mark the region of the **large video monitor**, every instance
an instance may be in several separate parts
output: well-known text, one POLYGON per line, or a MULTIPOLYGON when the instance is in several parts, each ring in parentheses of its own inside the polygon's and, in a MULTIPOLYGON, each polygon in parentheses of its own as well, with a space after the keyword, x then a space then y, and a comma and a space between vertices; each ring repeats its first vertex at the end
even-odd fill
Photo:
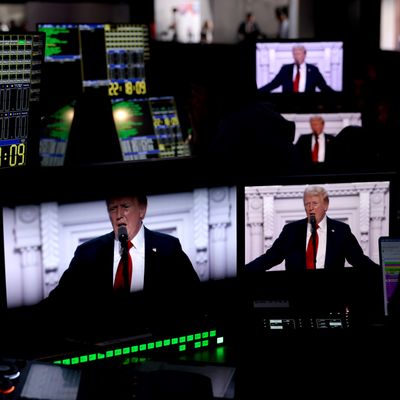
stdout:
MULTIPOLYGON (((68 268, 77 246, 112 231, 105 199, 114 194, 126 193, 119 187, 113 189, 107 184, 98 190, 80 190, 60 189, 60 184, 50 183, 51 187, 41 193, 32 193, 23 200, 17 196, 2 201, 1 218, 1 272, 5 280, 5 311, 12 318, 20 313, 28 315, 27 319, 18 318, 18 324, 29 324, 31 312, 37 310, 37 305, 57 286, 62 275, 68 268)), ((236 186, 186 186, 183 191, 166 190, 156 191, 156 184, 147 196, 148 206, 143 222, 146 228, 159 234, 167 234, 178 239, 200 280, 201 286, 209 287, 237 276, 236 186)), ((61 329, 55 336, 85 336, 91 327, 97 327, 94 333, 90 331, 97 339, 107 340, 120 334, 122 324, 124 335, 135 335, 154 330, 158 332, 187 327, 204 326, 195 309, 189 309, 189 315, 177 328, 175 318, 177 310, 169 306, 178 295, 171 291, 166 297, 167 285, 160 293, 161 298, 146 299, 146 285, 142 292, 134 292, 127 305, 141 305, 133 311, 134 320, 120 320, 117 311, 109 313, 108 306, 83 318, 77 313, 75 319, 53 311, 49 312, 38 332, 47 325, 51 331, 61 321, 61 329)), ((208 290, 196 299, 202 316, 206 315, 207 308, 214 305, 211 294, 208 290)), ((168 250, 154 245, 146 250, 145 260, 156 260, 168 250)), ((145 266, 146 276, 166 272, 152 270, 151 266, 145 266)), ((187 307, 188 299, 180 298, 179 307, 187 307)), ((44 169, 46 176, 55 176, 61 173, 47 173, 50 169, 44 169)), ((166 261, 161 268, 175 268, 166 261)), ((20 332, 27 332, 28 326, 22 326, 20 332)), ((131 169, 125 166, 124 175, 131 169)), ((109 174, 121 172, 108 170, 109 174)), ((164 170, 169 168, 165 163, 164 170)), ((120 298, 116 297, 117 305, 120 298)), ((112 258, 110 266, 112 272, 112 258)))
POLYGON ((267 85, 276 82, 266 93, 293 93, 294 67, 295 62, 294 57, 294 51, 301 46, 305 52, 305 74, 301 76, 298 93, 311 93, 327 91, 325 84, 332 90, 336 92, 343 92, 344 72, 343 41, 286 41, 261 41, 256 43, 255 54, 255 69, 256 86, 260 93, 264 92, 267 85), (323 79, 324 84, 320 83, 323 79))
POLYGON ((139 97, 147 94, 146 77, 146 63, 149 59, 149 31, 147 25, 142 24, 116 23, 78 23, 74 24, 68 23, 37 23, 37 31, 46 33, 45 62, 51 64, 77 63, 80 67, 80 73, 79 80, 84 93, 101 93, 113 97, 139 97))
POLYGON ((43 33, 24 33, 18 34, 0 33, 0 52, 1 56, 0 75, 0 169, 19 167, 30 164, 35 166, 38 161, 37 149, 38 145, 38 138, 36 132, 40 118, 39 110, 44 39, 43 33))

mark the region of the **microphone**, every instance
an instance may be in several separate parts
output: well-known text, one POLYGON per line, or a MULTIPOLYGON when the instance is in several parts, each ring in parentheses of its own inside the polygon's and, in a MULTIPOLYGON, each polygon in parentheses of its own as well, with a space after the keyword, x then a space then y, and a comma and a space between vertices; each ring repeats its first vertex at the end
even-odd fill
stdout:
POLYGON ((128 239, 128 233, 126 227, 127 226, 122 225, 118 227, 118 239, 121 243, 122 244, 126 244, 126 243, 128 239))
POLYGON ((316 223, 315 214, 310 214, 310 221, 312 233, 315 233, 316 231, 316 223))

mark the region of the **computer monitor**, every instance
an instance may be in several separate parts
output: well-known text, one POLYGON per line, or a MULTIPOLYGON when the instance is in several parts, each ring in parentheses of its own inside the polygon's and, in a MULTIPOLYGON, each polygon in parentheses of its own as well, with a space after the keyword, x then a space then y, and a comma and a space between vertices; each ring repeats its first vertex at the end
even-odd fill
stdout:
POLYGON ((383 276, 384 306, 385 317, 390 315, 390 303, 397 301, 399 286, 400 262, 400 238, 395 236, 381 236, 379 239, 379 259, 382 270, 383 276))
POLYGON ((39 114, 42 65, 43 59, 44 36, 39 33, 22 33, 18 34, 8 33, 0 33, 1 70, 0 81, 0 169, 19 167, 38 164, 38 140, 36 132, 40 118, 39 114))
POLYGON ((123 161, 144 159, 165 158, 190 156, 191 154, 187 135, 184 135, 182 127, 179 120, 178 110, 173 96, 165 96, 161 97, 153 97, 141 99, 118 99, 112 100, 112 112, 117 134, 120 142, 123 159, 123 161))
POLYGON ((82 92, 87 93, 103 94, 112 97, 138 97, 145 96, 148 92, 146 77, 146 64, 150 58, 149 41, 149 30, 146 24, 112 23, 37 23, 37 30, 46 34, 45 62, 49 64, 76 64, 80 66, 80 75, 75 77, 80 82, 82 92))

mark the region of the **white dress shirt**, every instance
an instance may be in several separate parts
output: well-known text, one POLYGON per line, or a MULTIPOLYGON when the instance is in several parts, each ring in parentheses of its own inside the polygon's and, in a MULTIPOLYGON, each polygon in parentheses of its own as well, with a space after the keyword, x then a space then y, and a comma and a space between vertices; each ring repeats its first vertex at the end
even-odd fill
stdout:
MULTIPOLYGON (((145 251, 144 234, 144 225, 142 224, 141 228, 135 237, 131 241, 133 245, 129 251, 132 261, 132 271, 131 288, 131 292, 143 290, 144 284, 145 251)), ((115 240, 114 245, 114 251, 113 274, 113 283, 115 280, 118 266, 121 256, 121 245, 119 240, 115 240)))
MULTIPOLYGON (((317 231, 318 235, 318 244, 316 262, 316 268, 321 269, 325 267, 326 246, 327 242, 327 225, 326 214, 323 219, 319 222, 317 231)), ((306 249, 311 235, 311 225, 309 222, 307 228, 307 232, 306 249)))

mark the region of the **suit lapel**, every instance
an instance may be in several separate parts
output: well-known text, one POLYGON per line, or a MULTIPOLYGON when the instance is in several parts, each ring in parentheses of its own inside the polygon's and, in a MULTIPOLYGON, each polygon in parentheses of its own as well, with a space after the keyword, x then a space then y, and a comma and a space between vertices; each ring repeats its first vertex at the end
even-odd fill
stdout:
POLYGON ((332 256, 334 253, 336 247, 337 249, 336 240, 335 230, 333 227, 332 221, 331 219, 327 217, 327 242, 325 260, 325 266, 329 266, 331 259, 332 261, 332 256))

